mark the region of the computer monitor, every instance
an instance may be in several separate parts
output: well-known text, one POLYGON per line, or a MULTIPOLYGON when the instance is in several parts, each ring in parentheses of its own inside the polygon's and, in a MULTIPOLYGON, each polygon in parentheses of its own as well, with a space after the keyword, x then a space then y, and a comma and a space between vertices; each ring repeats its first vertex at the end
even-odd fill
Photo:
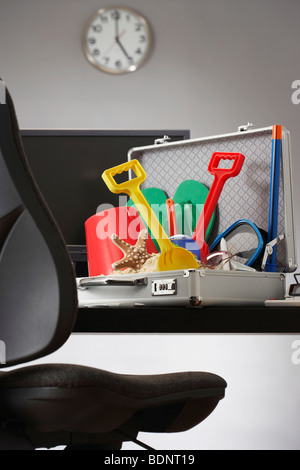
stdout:
MULTIPOLYGON (((45 199, 59 226, 67 244, 74 253, 78 247, 86 246, 84 223, 91 216, 95 214, 99 205, 105 203, 119 206, 119 196, 110 192, 100 176, 104 170, 127 161, 127 155, 130 148, 150 145, 167 134, 172 141, 190 138, 190 130, 32 130, 21 130, 25 151, 34 176, 45 199)), ((79 248, 79 252, 85 251, 79 248)))

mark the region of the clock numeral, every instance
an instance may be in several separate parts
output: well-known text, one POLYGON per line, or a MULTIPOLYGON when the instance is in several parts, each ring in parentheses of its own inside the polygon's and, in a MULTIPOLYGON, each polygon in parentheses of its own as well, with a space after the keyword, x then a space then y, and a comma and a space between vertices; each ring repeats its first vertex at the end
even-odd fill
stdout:
POLYGON ((90 37, 89 39, 88 37, 88 43, 91 44, 95 44, 96 40, 94 37, 90 37))
POLYGON ((118 10, 114 10, 111 14, 111 17, 115 20, 119 20, 121 17, 121 15, 119 11, 118 10))
POLYGON ((109 62, 110 60, 110 58, 109 57, 104 57, 103 60, 106 66, 109 62))
POLYGON ((93 49, 92 54, 95 56, 99 56, 100 54, 100 50, 96 48, 97 49, 93 49))
POLYGON ((142 43, 146 41, 146 36, 144 35, 140 35, 140 43, 142 43))
POLYGON ((122 67, 122 62, 119 60, 118 59, 115 63, 116 68, 118 68, 118 69, 122 67))
POLYGON ((102 26, 98 24, 94 25, 92 25, 92 28, 94 32, 96 32, 100 33, 102 30, 102 26))
POLYGON ((142 24, 140 23, 135 23, 135 31, 137 32, 141 31, 142 27, 142 24))
POLYGON ((142 52, 141 48, 139 48, 135 50, 135 53, 138 54, 142 54, 142 52))
POLYGON ((103 14, 100 18, 102 23, 107 23, 108 21, 108 17, 104 15, 103 14))

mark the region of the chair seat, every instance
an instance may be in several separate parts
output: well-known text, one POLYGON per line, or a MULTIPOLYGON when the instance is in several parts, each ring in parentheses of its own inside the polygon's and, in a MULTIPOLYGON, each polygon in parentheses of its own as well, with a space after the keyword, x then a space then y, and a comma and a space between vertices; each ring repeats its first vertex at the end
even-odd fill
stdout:
POLYGON ((195 426, 210 414, 224 395, 226 383, 222 378, 215 374, 203 372, 183 372, 154 375, 134 375, 113 373, 89 367, 65 364, 42 364, 0 373, 0 414, 2 409, 12 417, 23 423, 32 439, 37 436, 39 441, 45 436, 61 434, 59 439, 69 442, 56 442, 55 446, 70 443, 70 434, 96 436, 99 441, 110 434, 128 428, 135 437, 139 431, 154 432, 180 432, 195 426))

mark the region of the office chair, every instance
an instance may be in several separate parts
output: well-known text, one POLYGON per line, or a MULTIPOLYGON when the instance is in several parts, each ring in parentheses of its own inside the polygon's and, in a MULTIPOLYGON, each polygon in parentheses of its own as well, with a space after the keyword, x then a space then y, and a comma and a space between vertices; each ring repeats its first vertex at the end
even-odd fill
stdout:
POLYGON ((148 445, 137 440, 138 432, 162 433, 188 430, 202 421, 211 413, 225 394, 226 383, 224 379, 214 374, 203 372, 186 372, 152 375, 133 375, 113 373, 84 366, 65 364, 20 365, 52 353, 65 343, 72 331, 77 311, 77 297, 76 280, 71 259, 62 236, 37 186, 26 159, 11 96, 6 88, 5 103, 0 104, 0 320, 0 339, 5 348, 6 356, 0 368, 11 367, 0 371, 0 449, 23 449, 50 448, 62 446, 67 450, 98 449, 121 449, 123 441, 134 441, 148 450, 148 445))

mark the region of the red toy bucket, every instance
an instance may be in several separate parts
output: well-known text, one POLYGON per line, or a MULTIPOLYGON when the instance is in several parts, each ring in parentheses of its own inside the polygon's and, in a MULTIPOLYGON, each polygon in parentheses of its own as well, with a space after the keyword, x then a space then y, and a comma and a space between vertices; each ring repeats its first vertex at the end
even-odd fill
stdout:
MULTIPOLYGON (((122 207, 113 208, 97 213, 85 221, 85 228, 89 276, 108 275, 114 273, 111 264, 123 258, 124 254, 113 242, 110 237, 114 234, 117 234, 119 238, 132 245, 136 244, 140 231, 145 228, 137 210, 133 207, 121 206, 122 207)), ((148 235, 147 244, 147 250, 149 254, 157 251, 153 242, 148 235)))

